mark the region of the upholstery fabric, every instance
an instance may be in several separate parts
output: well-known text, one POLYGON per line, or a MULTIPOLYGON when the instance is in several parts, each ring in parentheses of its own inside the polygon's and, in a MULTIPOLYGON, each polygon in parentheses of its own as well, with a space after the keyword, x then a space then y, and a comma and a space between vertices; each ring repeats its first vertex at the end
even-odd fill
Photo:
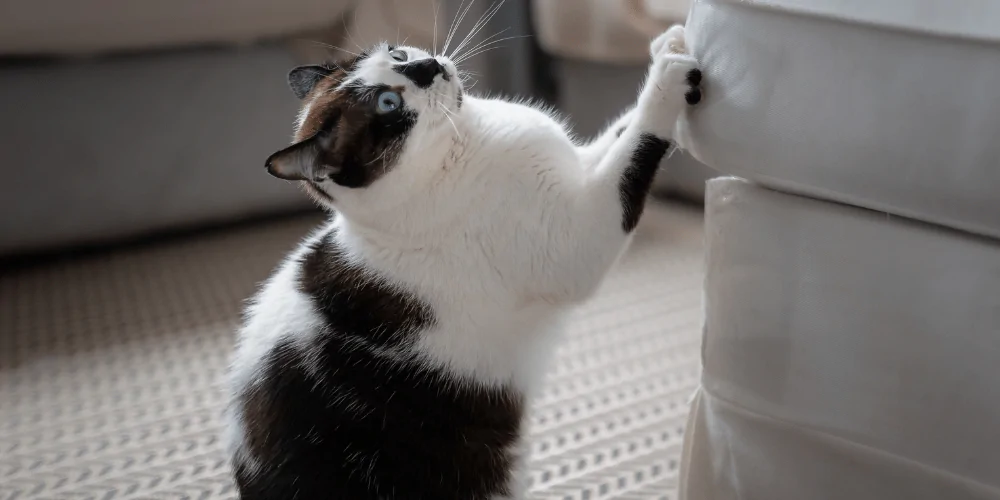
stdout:
POLYGON ((705 101, 689 114, 687 146, 696 158, 719 170, 787 190, 914 218, 1000 238, 1000 140, 1000 99, 995 98, 1000 81, 1000 3, 978 0, 957 4, 949 0, 775 0, 764 2, 733 0, 704 0, 693 3, 688 22, 688 43, 705 68, 705 101))
POLYGON ((706 324, 704 336, 702 385, 688 423, 680 500, 775 500, 828 499, 877 500, 1000 499, 1000 431, 1000 387, 996 383, 1000 368, 1000 241, 855 207, 776 192, 736 178, 710 180, 706 203, 706 324))

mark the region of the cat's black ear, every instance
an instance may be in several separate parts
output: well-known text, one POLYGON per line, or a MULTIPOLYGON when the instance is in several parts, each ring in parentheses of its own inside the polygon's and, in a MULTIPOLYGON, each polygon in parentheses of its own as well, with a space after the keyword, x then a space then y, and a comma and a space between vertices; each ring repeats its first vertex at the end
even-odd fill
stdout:
POLYGON ((309 65, 293 68, 288 75, 288 83, 293 92, 299 99, 303 99, 309 94, 319 81, 331 74, 332 70, 323 66, 317 65, 309 65))
POLYGON ((296 181, 308 180, 316 182, 322 182, 338 171, 338 167, 327 165, 323 163, 324 153, 332 141, 332 133, 328 130, 323 130, 306 139, 291 145, 270 155, 266 161, 266 169, 271 175, 281 179, 296 181))

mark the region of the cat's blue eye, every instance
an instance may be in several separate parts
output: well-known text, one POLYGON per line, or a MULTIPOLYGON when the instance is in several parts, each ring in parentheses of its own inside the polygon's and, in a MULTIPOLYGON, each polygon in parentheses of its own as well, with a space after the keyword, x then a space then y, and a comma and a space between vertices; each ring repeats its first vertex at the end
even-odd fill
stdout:
POLYGON ((402 97, 397 91, 384 91, 377 96, 376 105, 376 111, 381 114, 389 113, 398 110, 402 104, 402 97))
POLYGON ((389 52, 390 57, 394 60, 398 62, 403 62, 407 61, 408 57, 406 52, 402 50, 396 49, 389 52))

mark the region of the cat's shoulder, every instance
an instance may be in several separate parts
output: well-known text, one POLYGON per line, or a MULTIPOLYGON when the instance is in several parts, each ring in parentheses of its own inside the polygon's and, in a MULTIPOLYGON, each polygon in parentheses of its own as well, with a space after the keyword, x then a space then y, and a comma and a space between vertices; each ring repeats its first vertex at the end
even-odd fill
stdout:
POLYGON ((471 110, 478 120, 489 129, 501 129, 513 133, 520 132, 528 135, 549 132, 561 135, 568 135, 568 119, 553 107, 543 102, 531 99, 523 98, 485 97, 485 98, 469 98, 471 110))

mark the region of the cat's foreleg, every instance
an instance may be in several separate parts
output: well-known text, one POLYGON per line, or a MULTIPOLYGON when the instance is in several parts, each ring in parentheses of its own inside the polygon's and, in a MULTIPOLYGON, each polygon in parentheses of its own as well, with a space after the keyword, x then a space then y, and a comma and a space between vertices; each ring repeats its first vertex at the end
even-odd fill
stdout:
MULTIPOLYGON (((575 297, 586 297, 596 289, 606 272, 621 253, 639 221, 660 162, 674 145, 671 138, 676 122, 686 107, 701 101, 701 74, 694 59, 685 52, 683 27, 675 26, 656 39, 651 45, 653 58, 647 78, 634 110, 623 118, 620 137, 600 137, 595 144, 607 140, 606 149, 586 178, 574 211, 574 236, 577 249, 572 262, 575 297)), ((619 129, 613 126, 605 133, 618 136, 619 129)))
POLYGON ((634 104, 625 111, 617 118, 605 127, 600 134, 587 143, 577 147, 577 153, 580 159, 580 163, 585 171, 593 171, 603 158, 607 155, 611 148, 621 137, 629 123, 630 123, 635 112, 634 104))
MULTIPOLYGON (((585 170, 593 170, 610 151, 613 145, 621 138, 636 112, 636 105, 632 105, 625 110, 595 137, 589 141, 577 147, 577 151, 582 165, 585 170)), ((650 43, 650 50, 654 66, 659 55, 667 53, 682 54, 688 54, 684 40, 684 26, 676 25, 650 43)), ((693 93, 692 98, 697 99, 698 95, 693 93)))
MULTIPOLYGON (((588 192, 593 198, 595 208, 615 197, 621 217, 620 230, 626 235, 632 232, 640 219, 650 188, 660 163, 669 150, 674 146, 671 137, 674 127, 685 107, 695 104, 701 100, 701 73, 694 58, 686 53, 683 26, 674 26, 651 43, 652 61, 646 81, 637 101, 636 107, 620 131, 620 136, 611 145, 592 173, 588 183, 588 192)), ((618 135, 618 130, 609 131, 618 135)))

